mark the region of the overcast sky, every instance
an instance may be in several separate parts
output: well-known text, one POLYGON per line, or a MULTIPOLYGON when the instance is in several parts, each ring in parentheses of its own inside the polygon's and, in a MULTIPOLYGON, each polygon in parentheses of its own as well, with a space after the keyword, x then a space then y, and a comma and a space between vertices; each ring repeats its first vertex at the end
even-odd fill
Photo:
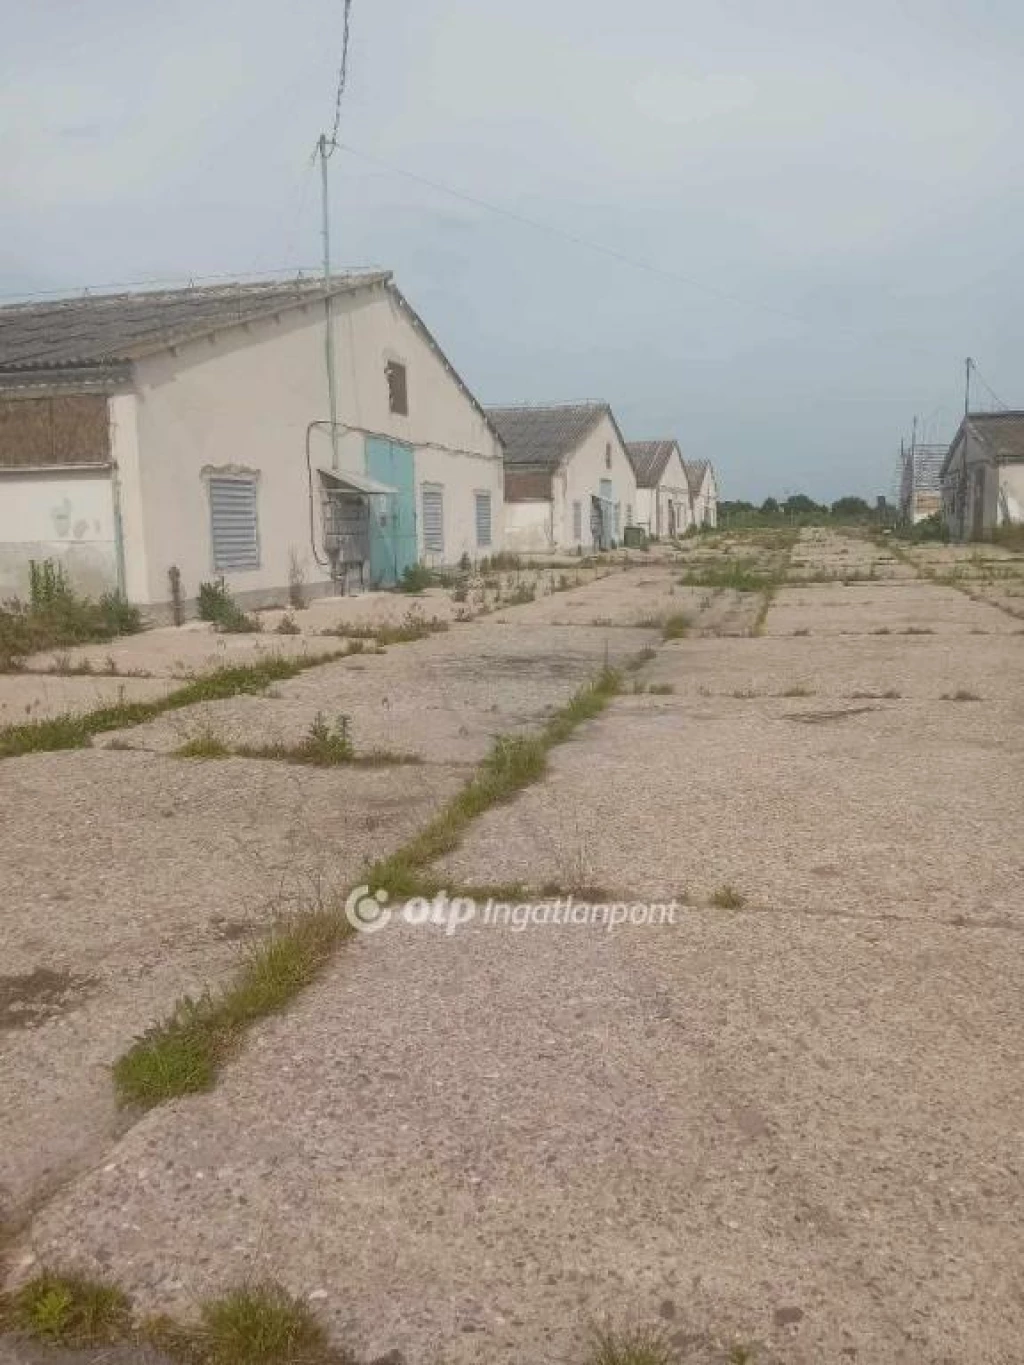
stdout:
MULTIPOLYGON (((608 399, 630 438, 677 436, 687 454, 715 461, 724 496, 757 498, 801 489, 819 498, 889 492, 899 440, 916 412, 930 440, 948 440, 957 423, 967 353, 1007 404, 1024 407, 1022 168, 1024 5, 1012 0, 629 0, 354 0, 350 82, 340 136, 361 155, 338 151, 331 163, 336 265, 386 265, 483 401, 608 399), (402 177, 398 167, 656 268, 647 271, 402 177)), ((318 186, 309 151, 331 117, 342 0, 91 0, 10 1, 0 53, 0 293, 314 266, 319 262, 318 186)))

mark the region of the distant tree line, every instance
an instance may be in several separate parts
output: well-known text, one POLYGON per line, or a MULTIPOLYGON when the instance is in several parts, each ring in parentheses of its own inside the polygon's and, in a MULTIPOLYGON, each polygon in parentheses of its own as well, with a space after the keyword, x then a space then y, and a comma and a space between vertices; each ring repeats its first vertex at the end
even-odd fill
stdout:
POLYGON ((843 524, 891 524, 896 509, 886 505, 881 508, 873 507, 863 498, 850 495, 842 497, 830 504, 819 504, 805 494, 794 494, 781 501, 769 496, 759 505, 741 500, 724 500, 718 503, 719 526, 749 526, 843 524))

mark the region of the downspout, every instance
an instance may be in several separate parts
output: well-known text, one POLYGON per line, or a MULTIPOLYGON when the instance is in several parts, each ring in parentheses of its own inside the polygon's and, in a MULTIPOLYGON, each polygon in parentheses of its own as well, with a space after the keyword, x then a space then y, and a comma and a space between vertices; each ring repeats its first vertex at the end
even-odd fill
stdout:
POLYGON ((112 399, 108 395, 106 402, 108 452, 110 460, 110 477, 115 556, 115 570, 118 596, 127 599, 125 552, 120 480, 118 463, 114 453, 114 422, 112 408, 112 399))
POLYGON ((127 599, 126 575, 126 565, 119 471, 116 462, 111 462, 111 485, 117 593, 120 598, 127 599))

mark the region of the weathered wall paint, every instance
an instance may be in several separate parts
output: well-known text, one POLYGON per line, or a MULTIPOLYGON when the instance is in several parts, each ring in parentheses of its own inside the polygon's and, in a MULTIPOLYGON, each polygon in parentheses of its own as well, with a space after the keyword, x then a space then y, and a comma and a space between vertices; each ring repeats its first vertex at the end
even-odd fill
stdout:
POLYGON ((20 470, 0 475, 0 598, 28 598, 30 560, 51 559, 63 565, 74 588, 92 597, 117 588, 117 566, 111 484, 109 472, 59 469, 50 471, 20 470))
POLYGON ((555 547, 552 531, 552 503, 548 501, 506 502, 504 511, 505 523, 505 547, 513 553, 550 553, 555 547))

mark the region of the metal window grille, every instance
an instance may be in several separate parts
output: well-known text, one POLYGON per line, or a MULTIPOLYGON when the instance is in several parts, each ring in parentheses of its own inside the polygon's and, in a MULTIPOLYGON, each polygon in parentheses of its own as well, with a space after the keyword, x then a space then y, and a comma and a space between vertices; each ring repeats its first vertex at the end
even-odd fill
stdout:
POLYGON ((491 497, 489 493, 475 493, 475 514, 476 542, 478 547, 491 547, 492 540, 491 497))
POLYGON ((214 477, 209 480, 209 490, 213 568, 219 572, 257 569, 260 564, 257 505, 257 482, 254 478, 214 477))
POLYGON ((443 489, 439 486, 424 486, 422 493, 423 531, 423 544, 425 553, 444 554, 444 546, 443 489))

